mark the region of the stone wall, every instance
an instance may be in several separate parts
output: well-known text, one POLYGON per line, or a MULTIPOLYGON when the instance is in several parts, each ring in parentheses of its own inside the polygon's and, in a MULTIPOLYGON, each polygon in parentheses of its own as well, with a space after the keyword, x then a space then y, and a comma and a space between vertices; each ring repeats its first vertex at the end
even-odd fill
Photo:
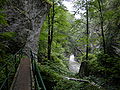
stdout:
POLYGON ((50 5, 51 4, 49 4, 43 0, 9 0, 9 1, 5 7, 5 12, 7 15, 7 21, 9 25, 5 27, 3 27, 0 31, 3 32, 9 31, 16 32, 17 37, 16 38, 16 42, 17 44, 13 43, 19 47, 19 45, 21 46, 25 44, 25 48, 26 50, 31 49, 35 52, 37 52, 38 46, 38 42, 39 38, 40 30, 45 19, 48 11, 49 11, 50 5))

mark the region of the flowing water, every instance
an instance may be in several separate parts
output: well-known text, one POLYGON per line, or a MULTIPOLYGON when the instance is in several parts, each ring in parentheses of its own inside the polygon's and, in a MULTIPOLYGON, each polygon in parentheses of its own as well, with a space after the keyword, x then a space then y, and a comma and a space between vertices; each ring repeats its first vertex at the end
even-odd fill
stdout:
POLYGON ((79 71, 80 65, 81 64, 76 61, 75 62, 75 57, 72 53, 72 55, 70 55, 69 64, 69 70, 74 73, 78 73, 79 71))

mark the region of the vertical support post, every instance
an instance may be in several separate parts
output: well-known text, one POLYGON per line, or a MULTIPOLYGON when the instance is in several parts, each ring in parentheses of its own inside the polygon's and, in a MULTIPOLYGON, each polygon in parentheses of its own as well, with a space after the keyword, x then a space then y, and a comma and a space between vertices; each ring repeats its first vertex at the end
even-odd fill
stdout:
POLYGON ((33 74, 35 83, 34 82, 35 88, 35 90, 37 90, 37 85, 35 75, 35 66, 34 62, 36 62, 32 59, 34 59, 33 54, 33 53, 30 49, 31 57, 31 61, 33 74))
POLYGON ((31 62, 32 66, 33 76, 35 74, 34 69, 34 64, 33 59, 33 55, 32 51, 30 51, 31 55, 31 62))
POLYGON ((30 51, 31 55, 31 60, 32 66, 33 68, 33 56, 32 51, 30 51))
MULTIPOLYGON (((20 50, 20 61, 22 58, 23 51, 22 50, 20 50)), ((19 61, 19 62, 21 62, 19 61)))
POLYGON ((20 62, 21 58, 21 50, 18 54, 18 60, 19 58, 18 62, 20 62))
POLYGON ((15 73, 17 70, 17 56, 16 55, 14 56, 15 62, 15 73))
POLYGON ((36 72, 37 72, 36 69, 36 61, 34 59, 34 67, 35 75, 37 75, 36 72))
POLYGON ((34 76, 36 77, 35 82, 35 87, 37 90, 37 79, 36 68, 36 62, 35 59, 33 65, 34 63, 34 76))

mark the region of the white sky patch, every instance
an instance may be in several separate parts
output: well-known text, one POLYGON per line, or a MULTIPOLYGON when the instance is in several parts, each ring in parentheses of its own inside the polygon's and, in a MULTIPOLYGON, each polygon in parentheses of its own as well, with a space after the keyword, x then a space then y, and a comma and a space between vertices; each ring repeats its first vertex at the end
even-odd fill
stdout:
MULTIPOLYGON (((72 0, 67 0, 69 1, 63 1, 63 3, 67 8, 71 14, 74 14, 74 12, 73 12, 74 10, 73 6, 75 5, 72 3, 72 0)), ((76 19, 80 19, 81 16, 78 14, 76 14, 75 17, 76 19)))
POLYGON ((64 1, 63 2, 63 3, 71 13, 73 13, 71 12, 75 9, 73 9, 73 5, 72 2, 64 1))

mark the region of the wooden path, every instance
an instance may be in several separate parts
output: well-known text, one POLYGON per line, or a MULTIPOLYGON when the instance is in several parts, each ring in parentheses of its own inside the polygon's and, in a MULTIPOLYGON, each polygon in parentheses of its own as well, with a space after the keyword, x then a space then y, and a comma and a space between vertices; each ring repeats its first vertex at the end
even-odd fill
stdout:
POLYGON ((23 58, 20 63, 20 65, 15 77, 14 80, 11 90, 31 90, 31 66, 30 59, 26 58, 23 58))

